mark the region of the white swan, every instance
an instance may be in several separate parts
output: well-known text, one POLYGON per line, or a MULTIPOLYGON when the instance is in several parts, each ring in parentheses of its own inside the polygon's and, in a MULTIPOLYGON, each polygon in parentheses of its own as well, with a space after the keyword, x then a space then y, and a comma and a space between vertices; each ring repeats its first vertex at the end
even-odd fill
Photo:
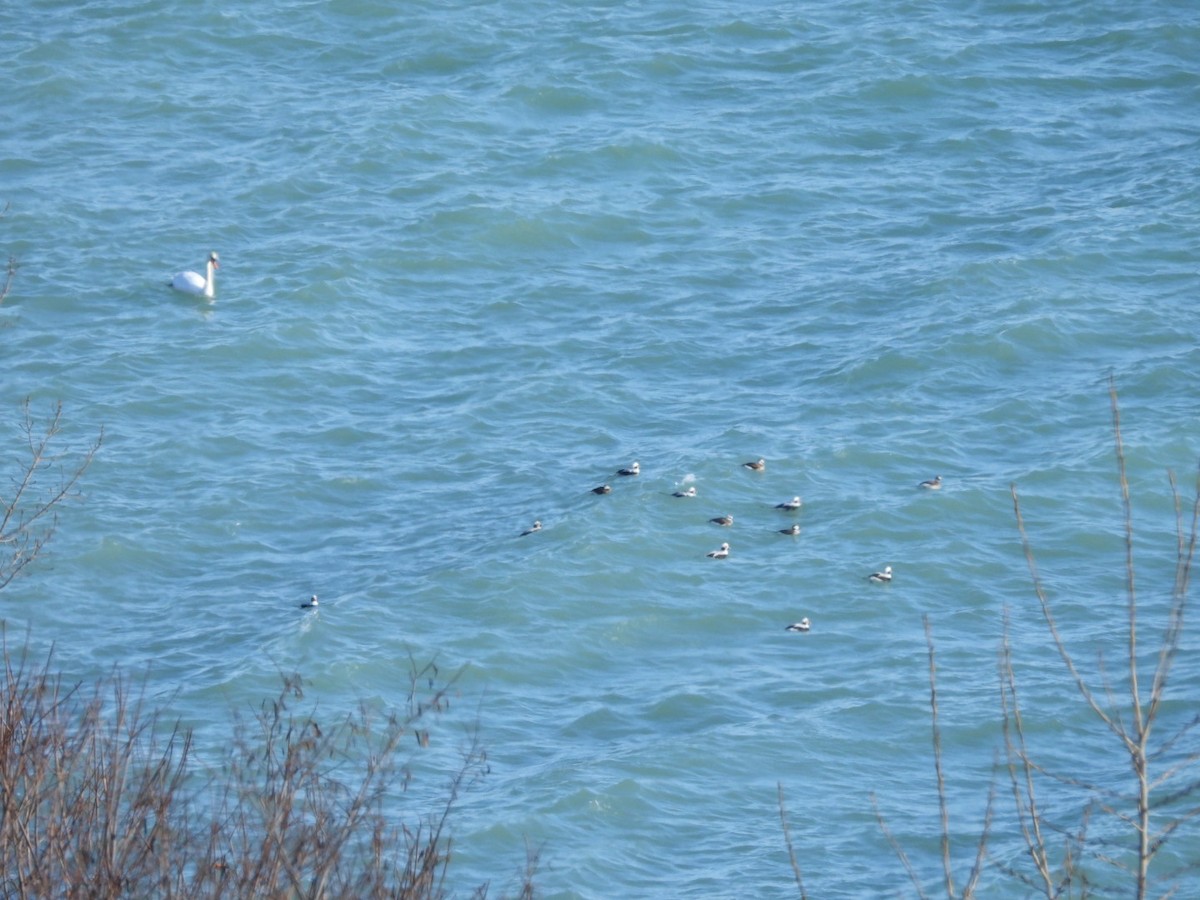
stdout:
POLYGON ((192 294, 203 296, 211 300, 214 296, 215 280, 214 274, 219 265, 219 258, 216 251, 211 251, 208 257, 206 265, 206 276, 202 276, 195 271, 185 271, 175 274, 169 284, 173 289, 192 294))

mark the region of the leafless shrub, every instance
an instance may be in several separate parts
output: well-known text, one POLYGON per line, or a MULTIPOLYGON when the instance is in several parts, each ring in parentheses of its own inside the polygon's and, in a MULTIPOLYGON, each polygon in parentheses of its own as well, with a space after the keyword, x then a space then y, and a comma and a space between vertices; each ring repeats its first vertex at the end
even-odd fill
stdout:
MULTIPOLYGON (((432 899, 446 896, 445 877, 452 849, 447 823, 460 793, 487 771, 486 754, 472 741, 435 810, 414 816, 398 814, 410 779, 401 746, 426 746, 432 721, 444 708, 453 679, 438 683, 435 666, 412 667, 406 711, 380 713, 366 708, 327 725, 293 708, 304 698, 300 677, 287 678, 279 697, 261 705, 252 722, 238 729, 224 765, 205 771, 195 763, 191 734, 147 708, 118 673, 96 684, 89 694, 81 684, 67 686, 50 669, 50 658, 38 667, 25 652, 11 653, 5 639, 0 729, 0 894, 10 898, 141 896, 176 898, 261 897, 432 899)), ((533 897, 534 855, 522 880, 521 897, 533 897)))
POLYGON ((1139 656, 1140 614, 1135 566, 1133 521, 1115 382, 1109 386, 1125 539, 1126 648, 1125 701, 1119 701, 1102 658, 1099 662, 1102 683, 1099 690, 1083 676, 1068 648, 1043 585, 1027 533, 1016 488, 1011 490, 1015 516, 1039 605, 1056 648, 1082 700, 1113 737, 1130 766, 1131 788, 1123 790, 1097 784, 1084 777, 1053 776, 1085 791, 1090 805, 1130 830, 1132 849, 1087 835, 1088 819, 1068 840, 1061 869, 1051 875, 1045 823, 1036 806, 1034 775, 1046 772, 1031 759, 1025 743, 1008 648, 1002 654, 1002 693, 1009 762, 1022 830, 1041 888, 1047 897, 1056 897, 1077 881, 1081 850, 1131 875, 1130 896, 1145 898, 1149 889, 1152 864, 1160 851, 1180 828, 1200 815, 1200 806, 1194 805, 1198 782, 1183 777, 1200 756, 1200 751, 1179 750, 1187 736, 1193 737, 1199 717, 1194 717, 1153 747, 1150 740, 1157 727, 1172 669, 1180 646, 1200 517, 1200 479, 1192 505, 1190 526, 1185 527, 1182 502, 1173 474, 1169 477, 1176 513, 1176 567, 1173 589, 1152 672, 1147 673, 1139 656), (1154 765, 1172 753, 1177 761, 1158 771, 1154 765), (1148 693, 1144 687, 1145 675, 1150 674, 1148 693))
MULTIPOLYGON (((1139 609, 1134 552, 1134 531, 1116 388, 1109 382, 1125 541, 1124 562, 1127 627, 1125 634, 1127 673, 1114 683, 1100 657, 1100 687, 1085 679, 1068 648, 1039 574, 1015 486, 1011 490, 1016 521, 1033 586, 1052 640, 1080 698, 1116 741, 1120 758, 1129 759, 1130 782, 1123 787, 1104 784, 1088 773, 1054 773, 1038 763, 1029 749, 1009 640, 1009 624, 1006 612, 999 664, 1002 725, 1008 779, 1012 790, 1016 820, 1030 868, 1006 861, 993 861, 998 870, 1045 898, 1085 897, 1101 887, 1110 888, 1111 879, 1089 876, 1084 859, 1103 861, 1129 876, 1129 884, 1118 887, 1123 896, 1146 897, 1150 889, 1152 864, 1165 845, 1200 814, 1196 799, 1200 781, 1187 774, 1200 758, 1199 749, 1189 749, 1200 715, 1193 716, 1152 746, 1151 736, 1158 733, 1166 691, 1180 646, 1200 520, 1200 478, 1188 526, 1174 475, 1169 477, 1176 513, 1176 568, 1172 593, 1151 673, 1139 653, 1139 609), (1068 827, 1050 820, 1039 799, 1039 784, 1046 778, 1085 795, 1079 821, 1068 827), (1108 817, 1131 836, 1126 841, 1112 838, 1113 828, 1098 836, 1094 828, 1096 812, 1108 817), (1126 699, 1120 700, 1114 684, 1122 680, 1126 699)), ((939 805, 942 879, 947 897, 973 897, 987 854, 994 785, 974 864, 960 895, 954 885, 946 788, 943 776, 935 659, 929 624, 926 618, 934 765, 939 805)), ((927 896, 916 868, 890 830, 872 794, 871 799, 880 827, 904 868, 919 897, 927 896)), ((1179 886, 1170 881, 1181 873, 1159 873, 1171 896, 1179 886)))
POLYGON ((25 400, 20 431, 25 452, 0 499, 0 590, 6 586, 43 553, 46 545, 56 531, 58 507, 77 494, 77 486, 101 446, 103 431, 78 459, 69 462, 67 453, 52 452, 51 446, 63 429, 61 401, 56 405, 44 426, 36 423, 29 401, 25 400))
MULTIPOLYGON (((935 651, 929 621, 926 615, 923 620, 927 646, 933 756, 939 813, 940 854, 943 885, 947 898, 971 898, 975 896, 987 857, 987 849, 993 813, 994 789, 989 794, 984 820, 976 846, 974 861, 960 893, 955 887, 948 799, 943 767, 943 757, 938 702, 935 651)), ((903 866, 918 896, 922 898, 927 897, 919 875, 902 846, 891 831, 878 805, 876 798, 872 793, 871 801, 882 832, 903 866)))

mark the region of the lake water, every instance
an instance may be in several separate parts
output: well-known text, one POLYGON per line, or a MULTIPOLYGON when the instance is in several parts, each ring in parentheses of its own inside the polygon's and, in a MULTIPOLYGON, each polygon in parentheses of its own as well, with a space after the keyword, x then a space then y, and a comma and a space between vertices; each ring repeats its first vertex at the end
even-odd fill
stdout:
MULTIPOLYGON (((538 889, 549 898, 798 896, 779 821, 779 788, 810 897, 851 897, 914 892, 877 822, 871 798, 931 892, 941 879, 923 615, 934 636, 956 884, 970 870, 1001 738, 996 664, 1006 610, 1031 746, 1048 767, 1128 790, 1127 756, 1081 702, 1043 624, 1013 516, 1015 483, 1047 591, 1083 671, 1096 680, 1099 654, 1119 696, 1127 643, 1123 526, 1107 386, 1118 388, 1133 504, 1143 655, 1152 664, 1176 572, 1175 513, 1167 472, 1176 472, 1187 510, 1200 451, 1200 8, 1191 3, 560 3, 271 0, 250 5, 41 1, 0 11, 5 119, 0 138, 0 255, 21 265, 0 311, 0 419, 7 472, 20 460, 20 402, 43 416, 61 399, 68 459, 104 429, 104 443, 43 560, 0 595, 10 641, 25 634, 73 679, 132 671, 209 745, 296 670, 326 716, 365 701, 402 704, 409 656, 463 674, 434 746, 457 748, 475 728, 492 768, 454 816, 456 894, 490 878, 494 895, 515 883, 528 846, 539 848, 538 889), (173 271, 201 268, 210 249, 221 253, 213 304, 168 290, 173 271), (865 577, 891 564, 890 585, 865 577), (773 508, 800 494, 800 513, 773 508), (296 609, 314 591, 320 613, 296 609), (941 492, 916 487, 940 473, 941 492)), ((1163 710, 1163 737, 1196 714, 1200 642, 1187 630, 1163 710)), ((1024 867, 1007 776, 999 773, 991 859, 1024 867)), ((1056 822, 1076 824, 1086 798, 1052 781, 1043 787, 1056 822)), ((1200 857, 1194 826, 1168 844, 1159 872, 1200 857)), ((980 885, 986 896, 1025 896, 1028 889, 994 866, 980 885)), ((1091 834, 1126 834, 1097 812, 1091 834)), ((1113 870, 1089 858, 1089 876, 1103 884, 1113 870)))

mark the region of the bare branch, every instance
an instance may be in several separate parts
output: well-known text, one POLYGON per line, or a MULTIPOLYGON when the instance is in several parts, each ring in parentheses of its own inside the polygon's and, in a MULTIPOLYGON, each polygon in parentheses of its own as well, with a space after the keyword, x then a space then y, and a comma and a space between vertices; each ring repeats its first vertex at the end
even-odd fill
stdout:
POLYGON ((777 787, 779 813, 790 863, 802 900, 806 900, 807 896, 804 886, 802 875, 794 849, 791 837, 784 801, 784 796, 782 784, 778 782, 777 787))
POLYGON ((61 401, 55 405, 46 424, 39 427, 35 422, 28 399, 24 404, 21 428, 28 455, 11 481, 11 493, 0 498, 0 590, 6 586, 41 555, 56 529, 58 508, 66 501, 77 495, 77 486, 99 450, 103 440, 103 429, 96 439, 69 468, 64 465, 66 454, 51 453, 51 446, 63 429, 61 401))
POLYGON ((889 828, 879 808, 875 794, 871 792, 870 799, 877 821, 886 839, 904 867, 919 897, 926 900, 927 896, 921 885, 916 872, 903 848, 896 839, 889 828))
POLYGON ((1073 659, 1067 650, 1043 587, 1023 520, 1017 490, 1015 484, 1010 486, 1010 493, 1013 499, 1014 511, 1025 557, 1030 571, 1034 589, 1053 640, 1060 656, 1063 660, 1075 682, 1078 691, 1099 718, 1127 745, 1132 746, 1131 739, 1121 724, 1107 713, 1096 700, 1091 690, 1076 667, 1073 659))
MULTIPOLYGON (((1 305, 10 292, 15 275, 19 267, 15 257, 10 256, 7 263, 6 274, 4 283, 0 290, 0 303, 1 305)), ((0 212, 0 219, 7 215, 10 209, 10 203, 6 201, 4 207, 0 212)))
POLYGON ((1121 493, 1125 536, 1127 595, 1127 609, 1129 621, 1128 641, 1129 683, 1131 707, 1135 739, 1140 737, 1147 724, 1143 718, 1138 676, 1137 645, 1137 597, 1134 562, 1132 512, 1120 420, 1120 414, 1114 377, 1109 375, 1109 391, 1120 489, 1121 493))
POLYGON ((955 896, 951 864, 948 806, 942 762, 942 750, 938 714, 935 655, 928 615, 922 616, 927 646, 933 750, 941 831, 941 851, 944 879, 947 897, 955 896))
POLYGON ((1042 891, 1049 899, 1057 895, 1050 867, 1046 841, 1042 833, 1042 817, 1038 807, 1033 776, 1035 768, 1031 763, 1025 741, 1025 733, 1018 700, 1009 639, 1009 617, 1007 607, 1004 612, 1004 620, 1000 662, 1000 679, 1003 732, 1016 813, 1028 853, 1041 880, 1042 891))

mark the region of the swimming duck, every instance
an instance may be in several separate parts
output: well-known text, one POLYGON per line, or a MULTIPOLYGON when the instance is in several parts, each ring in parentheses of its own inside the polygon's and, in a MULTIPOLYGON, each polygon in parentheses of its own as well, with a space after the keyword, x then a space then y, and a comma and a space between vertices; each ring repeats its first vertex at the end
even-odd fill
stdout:
POLYGON ((787 535, 799 535, 801 532, 801 528, 799 524, 794 524, 787 528, 779 530, 779 533, 787 535))
POLYGON ((591 490, 592 493, 599 495, 607 494, 612 492, 611 485, 605 484, 592 489, 591 490))
POLYGON ((939 474, 930 480, 922 481, 919 486, 922 488, 930 490, 940 490, 942 486, 942 476, 939 474))
POLYGON ((317 608, 319 605, 318 597, 314 593, 308 602, 301 604, 299 608, 304 609, 308 609, 317 608))
POLYGON ((712 518, 709 521, 716 524, 727 527, 732 525, 734 520, 733 515, 724 515, 712 518))
POLYGON ((766 463, 764 458, 760 458, 756 461, 746 462, 741 465, 753 471, 761 471, 765 470, 766 463))
POLYGON ((639 462, 635 461, 627 468, 619 469, 616 474, 619 476, 638 476, 640 473, 640 467, 639 462))
POLYGON ((176 290, 195 295, 203 296, 209 299, 214 298, 215 284, 215 270, 219 268, 219 258, 216 251, 211 251, 207 259, 205 277, 194 271, 183 271, 174 275, 168 285, 176 290))
POLYGON ((526 536, 542 530, 542 524, 539 519, 535 521, 528 530, 521 532, 521 536, 526 536))
POLYGON ((707 557, 717 559, 724 559, 729 555, 730 547, 729 543, 725 542, 718 549, 711 551, 706 554, 707 557))
POLYGON ((691 486, 685 490, 673 492, 672 496, 678 498, 694 498, 697 494, 697 490, 695 486, 691 486))
POLYGON ((810 630, 811 624, 808 617, 804 617, 798 622, 788 625, 785 630, 789 632, 806 632, 810 630))
POLYGON ((795 496, 790 500, 777 504, 775 508, 783 510, 792 511, 799 510, 802 506, 802 501, 799 496, 795 496))
POLYGON ((892 581, 892 567, 889 565, 884 568, 882 572, 875 572, 868 576, 870 581, 878 583, 886 583, 892 581))

